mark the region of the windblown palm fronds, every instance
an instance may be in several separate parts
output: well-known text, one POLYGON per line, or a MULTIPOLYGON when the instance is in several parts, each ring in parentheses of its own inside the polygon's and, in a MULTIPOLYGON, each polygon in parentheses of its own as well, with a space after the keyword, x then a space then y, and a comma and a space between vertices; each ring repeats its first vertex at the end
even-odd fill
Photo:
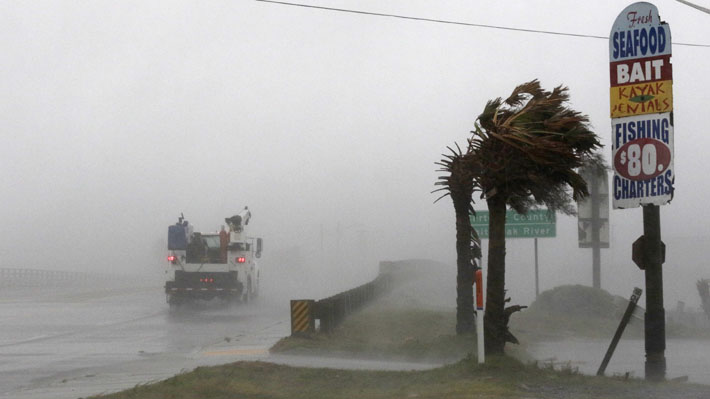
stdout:
POLYGON ((465 153, 456 143, 456 149, 447 146, 450 153, 442 155, 443 159, 435 164, 440 166, 439 172, 445 172, 434 185, 443 186, 433 192, 444 192, 435 202, 447 196, 451 197, 454 205, 456 220, 457 281, 457 317, 456 330, 457 334, 466 334, 474 331, 473 293, 471 283, 473 279, 473 255, 480 255, 480 247, 476 245, 473 240, 477 236, 470 223, 469 214, 473 213, 473 207, 472 194, 479 188, 475 179, 477 168, 476 163, 472 156, 469 145, 465 153))
POLYGON ((569 214, 575 212, 571 200, 579 200, 589 195, 587 184, 577 170, 601 145, 595 133, 590 130, 588 117, 566 106, 569 99, 567 87, 559 86, 548 92, 541 88, 539 81, 535 80, 517 86, 508 98, 489 100, 476 122, 469 145, 473 177, 485 194, 490 214, 487 283, 487 299, 485 319, 486 341, 486 351, 492 353, 503 353, 505 343, 517 341, 507 328, 510 314, 523 308, 516 305, 506 307, 505 288, 505 213, 508 206, 520 213, 525 213, 534 206, 543 205, 553 212, 560 211, 569 214))
POLYGON ((582 164, 585 156, 601 146, 597 137, 589 128, 588 117, 566 106, 569 96, 566 87, 558 86, 550 92, 543 90, 536 79, 516 87, 507 99, 498 98, 488 102, 477 120, 471 143, 475 157, 482 166, 478 181, 484 191, 498 193, 508 198, 508 204, 519 212, 524 212, 535 204, 543 204, 551 209, 569 213, 572 209, 569 205, 569 196, 564 194, 569 187, 572 191, 572 199, 577 200, 589 195, 586 184, 576 171, 582 164))

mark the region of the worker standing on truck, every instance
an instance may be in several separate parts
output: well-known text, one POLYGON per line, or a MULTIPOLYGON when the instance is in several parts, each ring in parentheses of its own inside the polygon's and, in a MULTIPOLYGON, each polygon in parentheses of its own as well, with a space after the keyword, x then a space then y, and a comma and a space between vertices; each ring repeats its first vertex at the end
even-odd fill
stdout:
POLYGON ((229 240, 229 235, 226 231, 224 225, 222 225, 221 228, 219 235, 220 239, 220 258, 222 263, 227 263, 228 246, 229 240))

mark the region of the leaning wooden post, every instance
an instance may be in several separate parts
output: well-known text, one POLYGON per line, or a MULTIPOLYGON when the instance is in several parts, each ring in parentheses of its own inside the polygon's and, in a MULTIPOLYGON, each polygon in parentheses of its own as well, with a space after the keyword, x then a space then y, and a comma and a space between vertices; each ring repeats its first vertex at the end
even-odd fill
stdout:
POLYGON ((603 376, 607 366, 623 333, 636 307, 642 291, 640 288, 634 288, 629 303, 607 351, 601 364, 597 372, 597 376, 603 376))

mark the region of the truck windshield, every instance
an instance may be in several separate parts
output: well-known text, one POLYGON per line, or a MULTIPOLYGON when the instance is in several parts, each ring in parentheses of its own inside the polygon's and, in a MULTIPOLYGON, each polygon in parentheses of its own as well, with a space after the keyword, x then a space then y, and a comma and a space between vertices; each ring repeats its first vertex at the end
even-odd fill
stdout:
POLYGON ((203 235, 202 238, 204 243, 211 249, 216 248, 220 248, 220 240, 219 236, 207 235, 203 235))

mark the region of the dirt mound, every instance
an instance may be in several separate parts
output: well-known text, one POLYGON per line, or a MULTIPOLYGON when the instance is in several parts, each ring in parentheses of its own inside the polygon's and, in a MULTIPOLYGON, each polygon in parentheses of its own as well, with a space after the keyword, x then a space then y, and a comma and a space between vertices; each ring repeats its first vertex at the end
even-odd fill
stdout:
POLYGON ((591 318, 614 318, 618 308, 617 301, 614 296, 603 290, 580 285, 565 285, 543 292, 539 296, 531 305, 526 313, 534 313, 544 315, 580 318, 580 317, 591 318))
MULTIPOLYGON (((602 290, 580 285, 565 285, 541 293, 537 300, 527 309, 511 317, 511 329, 516 336, 526 341, 543 340, 548 340, 552 338, 571 337, 607 338, 612 336, 629 301, 602 290)), ((635 337, 642 336, 643 330, 643 323, 635 322, 634 318, 625 333, 625 337, 635 337)))

